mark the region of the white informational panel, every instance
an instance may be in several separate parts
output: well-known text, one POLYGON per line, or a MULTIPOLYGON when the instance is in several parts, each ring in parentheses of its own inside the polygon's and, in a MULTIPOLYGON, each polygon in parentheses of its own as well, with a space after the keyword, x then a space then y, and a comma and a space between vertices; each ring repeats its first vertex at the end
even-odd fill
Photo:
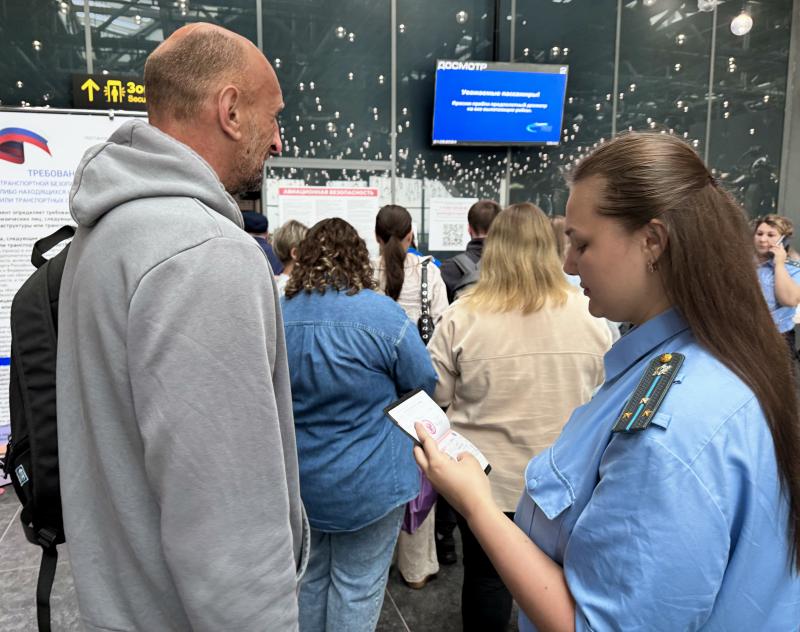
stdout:
MULTIPOLYGON (((395 178, 395 203, 408 209, 421 207, 423 186, 422 180, 414 178, 400 177, 395 178)), ((369 179, 369 185, 378 188, 380 193, 381 205, 387 204, 391 204, 391 176, 386 176, 372 175, 369 179)))
POLYGON ((264 204, 261 211, 268 217, 268 225, 270 233, 274 233, 281 224, 278 208, 278 192, 279 188, 284 187, 304 186, 304 180, 300 178, 293 179, 287 178, 265 178, 262 182, 262 200, 264 204))
POLYGON ((429 235, 428 250, 433 251, 460 251, 464 250, 470 239, 467 229, 468 227, 467 216, 469 208, 476 202, 478 198, 446 198, 438 197, 430 199, 429 206, 429 235))
POLYGON ((325 186, 332 187, 348 188, 359 187, 365 187, 369 186, 367 181, 362 180, 328 180, 325 186))
POLYGON ((335 217, 342 218, 353 226, 365 241, 372 256, 377 254, 377 245, 374 233, 375 219, 379 208, 378 204, 379 192, 377 188, 359 187, 325 187, 304 186, 300 187, 279 187, 278 192, 279 223, 283 224, 287 220, 293 219, 311 227, 320 220, 335 217))
MULTIPOLYGON (((423 198, 422 193, 423 189, 421 180, 412 178, 398 177, 395 180, 395 204, 405 207, 412 217, 415 235, 419 235, 418 230, 425 232, 422 220, 422 204, 423 198)), ((391 203, 391 176, 370 176, 369 185, 379 189, 379 208, 391 203)))
POLYGON ((115 116, 112 120, 106 113, 86 114, 23 110, 0 110, 0 271, 0 400, 0 452, 4 451, 9 429, 8 395, 10 366, 10 308, 14 294, 34 270, 30 260, 33 243, 65 224, 72 224, 68 206, 68 197, 75 171, 85 151, 90 147, 106 140, 129 117, 115 116))

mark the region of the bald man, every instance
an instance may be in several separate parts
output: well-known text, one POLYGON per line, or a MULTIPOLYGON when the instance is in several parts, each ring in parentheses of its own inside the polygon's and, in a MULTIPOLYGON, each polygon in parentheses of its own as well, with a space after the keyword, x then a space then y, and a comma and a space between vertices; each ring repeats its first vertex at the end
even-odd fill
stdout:
POLYGON ((125 123, 108 141, 89 150, 78 168, 70 198, 71 213, 78 226, 63 275, 60 302, 57 382, 60 464, 65 529, 82 620, 87 630, 186 631, 281 631, 297 629, 297 584, 307 558, 308 525, 301 505, 286 352, 278 297, 264 252, 243 229, 242 215, 230 193, 250 190, 260 182, 263 160, 281 150, 277 117, 284 103, 272 66, 249 41, 219 27, 197 23, 178 30, 150 55, 144 70, 150 124, 137 120, 125 123))

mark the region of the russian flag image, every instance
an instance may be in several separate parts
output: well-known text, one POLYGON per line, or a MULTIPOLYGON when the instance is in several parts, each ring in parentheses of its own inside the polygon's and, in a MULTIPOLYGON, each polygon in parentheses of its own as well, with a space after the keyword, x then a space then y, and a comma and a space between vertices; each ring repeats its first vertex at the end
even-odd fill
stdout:
POLYGON ((11 127, 0 129, 0 159, 17 164, 21 164, 25 162, 24 147, 24 143, 28 143, 41 149, 49 155, 51 154, 47 142, 45 138, 27 129, 11 127))

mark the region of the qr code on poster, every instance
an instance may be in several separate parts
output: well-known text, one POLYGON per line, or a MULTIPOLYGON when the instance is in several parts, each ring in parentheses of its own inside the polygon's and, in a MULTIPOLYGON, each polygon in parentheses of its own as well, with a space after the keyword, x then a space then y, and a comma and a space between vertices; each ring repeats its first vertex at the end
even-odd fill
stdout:
POLYGON ((442 244, 444 247, 455 246, 459 247, 463 245, 464 235, 464 228, 462 224, 444 224, 442 227, 442 244))

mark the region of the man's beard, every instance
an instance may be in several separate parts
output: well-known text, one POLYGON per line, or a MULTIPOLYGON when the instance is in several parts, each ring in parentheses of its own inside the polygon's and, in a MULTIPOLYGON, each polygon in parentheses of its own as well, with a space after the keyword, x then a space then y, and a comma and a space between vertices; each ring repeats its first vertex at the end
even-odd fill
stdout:
POLYGON ((263 166, 268 152, 264 148, 267 144, 258 135, 254 128, 246 129, 247 143, 237 158, 235 172, 237 179, 231 187, 233 190, 229 191, 233 196, 261 189, 263 166))

